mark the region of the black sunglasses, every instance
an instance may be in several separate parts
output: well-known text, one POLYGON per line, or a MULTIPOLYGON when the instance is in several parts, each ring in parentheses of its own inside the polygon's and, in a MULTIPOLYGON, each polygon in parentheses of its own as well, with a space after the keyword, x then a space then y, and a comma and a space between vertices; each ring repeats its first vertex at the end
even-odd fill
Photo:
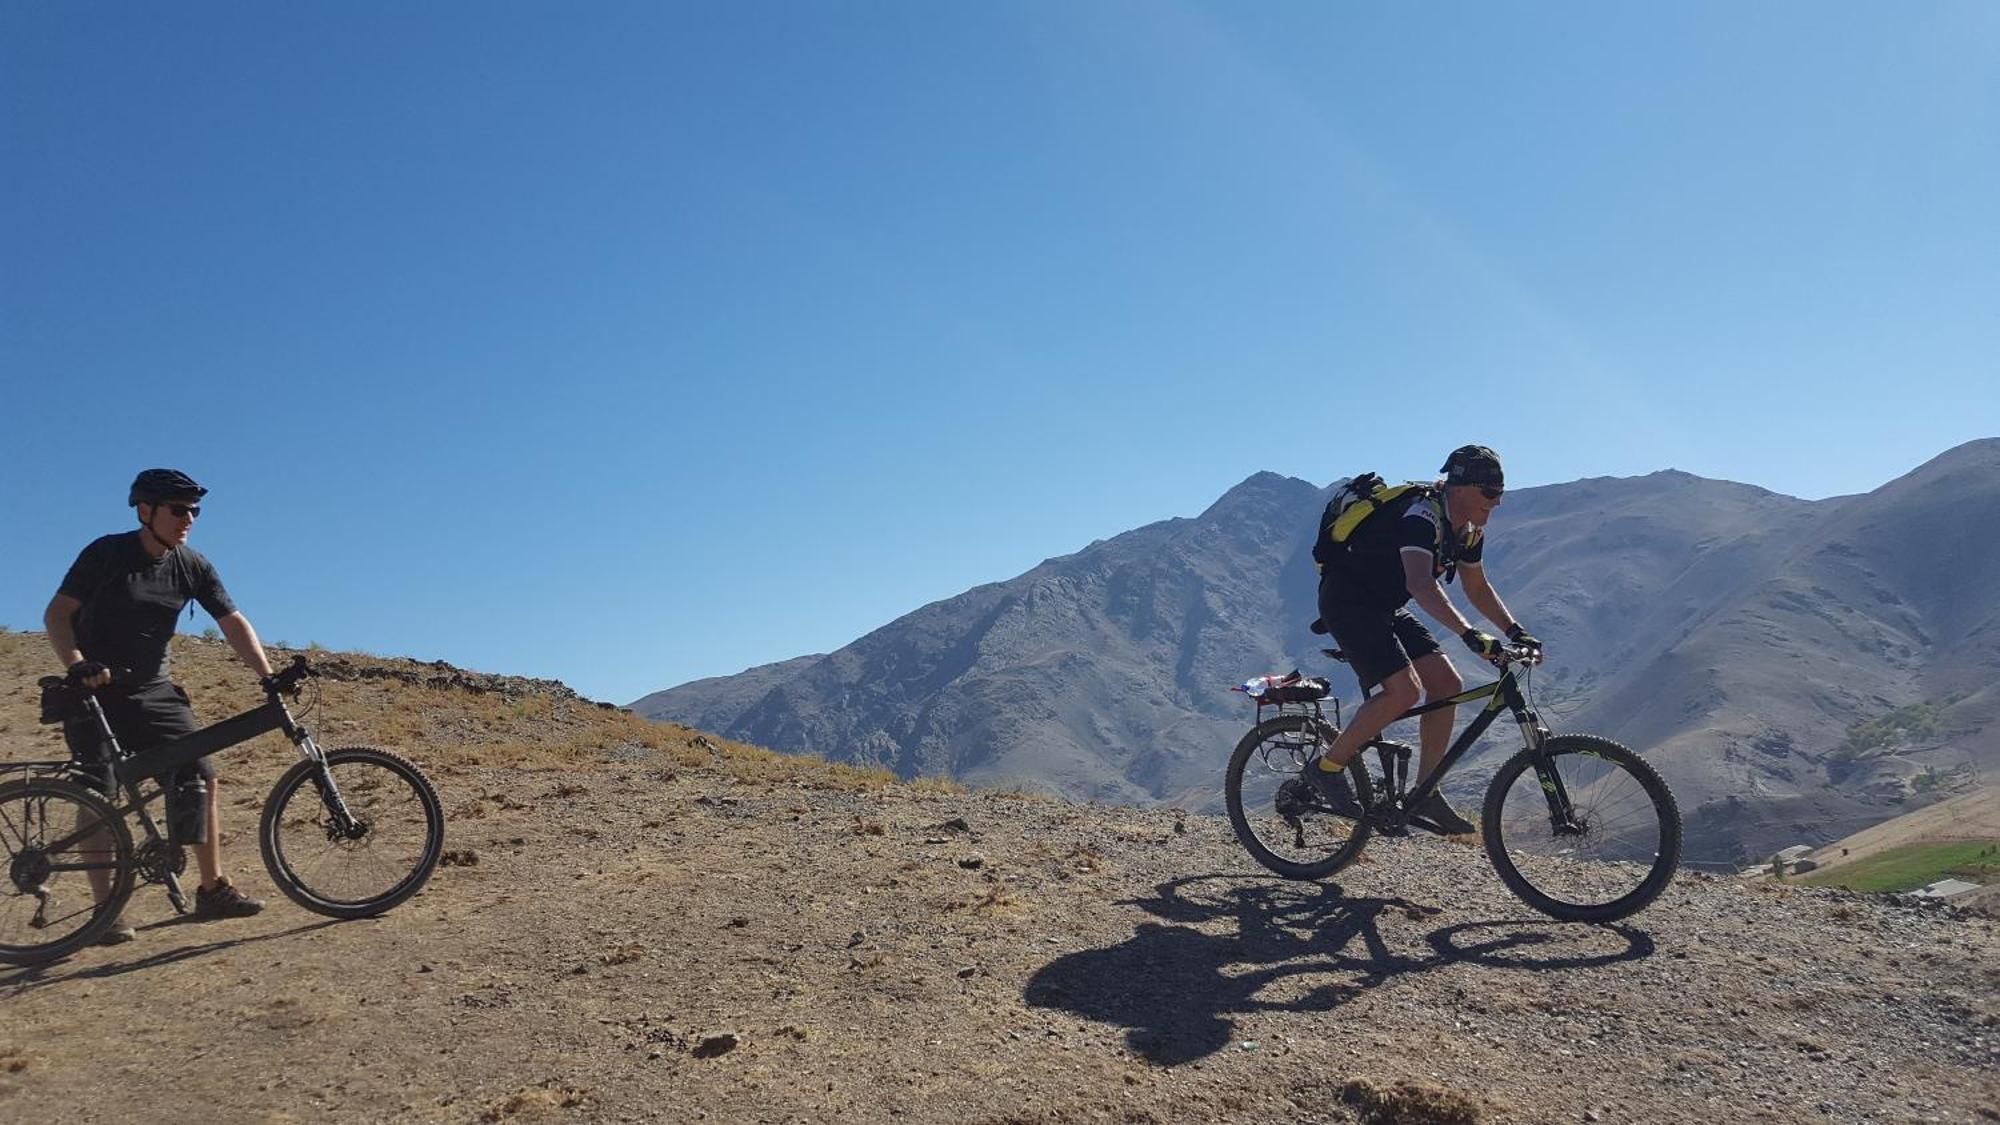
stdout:
POLYGON ((178 503, 166 503, 159 506, 169 511, 177 517, 198 518, 201 513, 201 506, 178 503))
POLYGON ((1504 493, 1504 488, 1493 486, 1480 486, 1481 495, 1488 500, 1500 500, 1504 493))

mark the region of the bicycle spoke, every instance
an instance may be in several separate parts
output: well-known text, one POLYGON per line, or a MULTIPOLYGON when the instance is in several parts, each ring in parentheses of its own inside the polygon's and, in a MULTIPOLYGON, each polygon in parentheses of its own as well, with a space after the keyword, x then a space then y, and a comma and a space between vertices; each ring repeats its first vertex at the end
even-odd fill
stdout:
MULTIPOLYGON (((0 807, 0 825, 4 825, 12 834, 15 840, 24 848, 30 845, 25 828, 17 826, 14 818, 4 807, 0 807)), ((10 849, 10 856, 19 852, 10 849)))
MULTIPOLYGON (((1225 782, 1225 793, 1233 826, 1244 846, 1259 863, 1289 878, 1320 878, 1352 861, 1366 840, 1367 829, 1355 820, 1335 814, 1305 780, 1305 772, 1331 740, 1331 728, 1306 716, 1285 716, 1258 726, 1239 743, 1232 756, 1225 782)), ((1367 782, 1358 769, 1349 772, 1365 802, 1367 782)))
POLYGON ((1552 739, 1545 767, 1553 776, 1554 790, 1545 789, 1544 777, 1529 758, 1521 757, 1502 769, 1505 788, 1488 795, 1488 816, 1495 821, 1486 840, 1495 865, 1511 888, 1537 908, 1557 916, 1603 920, 1626 915, 1651 900, 1665 884, 1679 855, 1679 821, 1669 792, 1640 758, 1615 744, 1583 735, 1552 739), (1555 809, 1566 799, 1566 815, 1558 819, 1555 809))
POLYGON ((442 835, 442 815, 433 793, 412 766, 391 755, 370 749, 330 753, 325 768, 334 793, 323 794, 314 780, 316 766, 293 776, 289 786, 274 796, 265 827, 267 853, 280 886, 305 906, 340 916, 354 916, 385 908, 420 887, 434 864, 442 835), (330 806, 336 803, 345 809, 346 819, 337 818, 330 806))
POLYGON ((131 842, 123 824, 110 816, 95 795, 67 781, 44 779, 0 787, 0 824, 9 838, 11 852, 0 893, 0 960, 25 965, 62 956, 81 946, 114 915, 131 889, 131 842), (106 897, 100 899, 89 875, 101 871, 106 897))

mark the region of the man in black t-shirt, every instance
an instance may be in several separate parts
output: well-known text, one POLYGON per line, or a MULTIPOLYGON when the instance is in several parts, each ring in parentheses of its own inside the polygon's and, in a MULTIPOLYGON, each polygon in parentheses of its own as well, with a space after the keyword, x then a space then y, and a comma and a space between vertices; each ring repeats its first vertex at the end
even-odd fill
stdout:
MULTIPOLYGON (((210 562, 186 543, 206 490, 178 470, 154 469, 138 474, 127 497, 141 524, 138 530, 101 537, 84 548, 66 574, 44 615, 48 638, 59 660, 74 679, 95 690, 124 751, 137 754, 199 729, 185 692, 169 678, 169 647, 180 612, 192 599, 209 612, 239 659, 266 678, 273 673, 253 626, 233 603, 210 562)), ((195 914, 202 919, 255 914, 263 905, 245 896, 221 872, 219 801, 213 765, 206 758, 168 778, 170 828, 177 842, 191 844, 200 872, 195 914)), ((109 749, 93 718, 65 723, 65 737, 75 761, 94 765, 104 761, 109 749)), ((134 930, 121 920, 105 935, 106 943, 131 940, 134 930)), ((92 886, 100 898, 108 892, 108 874, 91 870, 92 886)))
MULTIPOLYGON (((1435 701, 1461 692, 1463 682, 1427 628, 1404 608, 1413 598, 1428 615, 1456 633, 1482 659, 1492 660, 1500 652, 1498 639, 1471 626, 1447 597, 1439 580, 1460 574, 1468 600, 1517 644, 1540 648, 1508 611, 1486 577, 1483 563, 1484 527, 1505 492, 1499 457, 1489 448, 1471 444, 1455 450, 1441 470, 1446 476, 1432 488, 1410 489, 1367 517, 1343 546, 1325 552, 1318 597, 1321 619, 1355 671, 1364 691, 1378 686, 1319 760, 1306 768, 1307 779, 1338 812, 1357 817, 1361 810, 1342 771, 1360 749, 1421 697, 1435 701)), ((1420 716, 1421 781, 1430 775, 1448 748, 1456 708, 1446 707, 1420 716)), ((1475 831, 1437 792, 1411 814, 1449 834, 1475 831)))

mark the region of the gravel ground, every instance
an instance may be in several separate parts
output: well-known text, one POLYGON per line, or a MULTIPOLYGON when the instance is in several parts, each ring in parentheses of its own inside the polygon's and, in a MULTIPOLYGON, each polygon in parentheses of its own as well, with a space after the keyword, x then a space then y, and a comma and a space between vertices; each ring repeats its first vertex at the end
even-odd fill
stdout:
MULTIPOLYGON (((272 904, 256 919, 200 924, 174 922, 155 887, 134 899, 139 941, 0 979, 0 1119, 11 1121, 396 1121, 936 1121, 943 1122, 2000 1121, 2000 948, 1993 919, 1842 894, 1684 875, 1648 910, 1618 927, 1563 924, 1534 915, 1506 893, 1476 846, 1432 838, 1373 841, 1361 862, 1325 884, 1285 883, 1255 868, 1217 817, 904 788, 838 791, 660 765, 625 747, 618 765, 557 771, 466 767, 434 770, 452 816, 449 860, 423 894, 381 919, 337 924, 297 910, 248 869, 239 881, 272 904)), ((244 830, 229 849, 237 868, 256 865, 244 830)), ((252 786, 239 782, 229 794, 251 820, 252 786)))

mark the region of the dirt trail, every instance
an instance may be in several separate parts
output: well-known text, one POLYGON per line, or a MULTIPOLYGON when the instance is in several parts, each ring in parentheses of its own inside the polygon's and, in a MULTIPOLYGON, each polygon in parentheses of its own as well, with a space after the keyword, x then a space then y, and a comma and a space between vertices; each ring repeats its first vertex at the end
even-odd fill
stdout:
MULTIPOLYGON (((1286 884, 1252 866, 1219 818, 915 788, 640 722, 523 681, 423 683, 363 675, 331 686, 318 722, 333 742, 382 742, 424 763, 446 799, 452 857, 423 894, 381 919, 334 924, 278 897, 258 867, 250 831, 262 795, 291 752, 277 740, 223 758, 231 867, 271 907, 255 919, 199 924, 174 921, 158 888, 143 888, 131 909, 140 940, 34 970, 0 970, 0 1122, 58 1122, 511 1121, 938 1122, 2000 1121, 2000 936, 1994 920, 1825 891, 1686 876, 1625 927, 1570 926, 1535 916, 1504 892, 1478 849, 1432 838, 1374 841, 1360 863, 1327 884, 1286 884)), ((48 756, 19 675, 36 657, 27 638, 0 636, 0 758, 48 756)), ((184 677, 213 718, 249 696, 241 672, 196 643, 184 677)))
POLYGON ((441 770, 456 857, 422 896, 381 920, 332 924, 278 901, 254 920, 172 923, 156 890, 137 901, 140 941, 37 971, 0 973, 0 1116, 11 1121, 287 1121, 336 1113, 367 1121, 653 1120, 724 1121, 1974 1120, 2000 1101, 2000 958, 1994 923, 1841 895, 1688 877, 1627 927, 1579 927, 1537 919, 1504 893, 1476 849, 1441 840, 1376 841, 1363 863, 1328 885, 1287 884, 1256 872, 1218 819, 987 796, 825 790, 634 766, 563 770, 441 770))

